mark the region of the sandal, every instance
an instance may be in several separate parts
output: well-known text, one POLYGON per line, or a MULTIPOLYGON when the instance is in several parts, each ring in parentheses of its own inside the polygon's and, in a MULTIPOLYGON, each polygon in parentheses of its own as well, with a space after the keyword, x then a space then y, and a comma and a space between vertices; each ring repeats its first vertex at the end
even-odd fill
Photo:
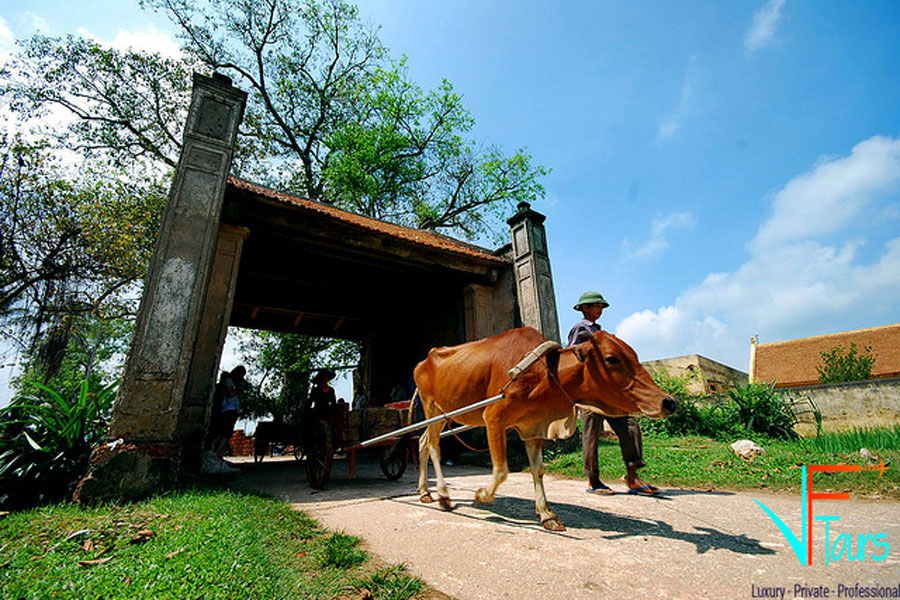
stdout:
POLYGON ((659 489, 657 487, 647 484, 646 484, 636 488, 629 488, 627 493, 635 495, 652 496, 659 494, 659 489))
POLYGON ((609 487, 602 483, 597 486, 593 487, 587 487, 586 492, 590 494, 603 495, 614 495, 615 491, 609 487))

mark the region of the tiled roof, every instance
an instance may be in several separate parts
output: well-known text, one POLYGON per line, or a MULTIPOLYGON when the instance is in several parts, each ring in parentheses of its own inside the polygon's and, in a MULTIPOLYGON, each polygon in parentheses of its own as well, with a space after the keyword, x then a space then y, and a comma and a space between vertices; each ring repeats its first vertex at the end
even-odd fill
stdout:
POLYGON ((228 184, 233 187, 268 199, 285 203, 359 228, 393 237, 424 246, 500 264, 507 264, 509 260, 492 254, 489 250, 429 231, 418 230, 360 215, 307 199, 276 191, 229 175, 228 184))
POLYGON ((853 342, 861 353, 867 345, 871 347, 876 358, 873 366, 872 377, 893 377, 900 376, 900 323, 890 325, 798 339, 760 344, 756 344, 751 376, 752 381, 776 381, 779 387, 794 387, 817 384, 818 380, 817 367, 822 366, 821 354, 841 345, 846 351, 853 342))

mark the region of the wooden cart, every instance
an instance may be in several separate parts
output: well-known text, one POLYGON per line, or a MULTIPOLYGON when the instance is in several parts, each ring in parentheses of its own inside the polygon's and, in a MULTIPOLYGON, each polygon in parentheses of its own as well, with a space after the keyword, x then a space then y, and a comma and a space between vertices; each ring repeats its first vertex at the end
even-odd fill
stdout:
POLYGON ((403 474, 410 459, 416 460, 416 452, 412 451, 416 440, 411 434, 385 435, 401 428, 405 423, 409 402, 400 402, 377 408, 370 408, 349 412, 346 403, 339 403, 327 412, 317 414, 303 431, 302 446, 308 482, 312 488, 322 489, 329 480, 335 453, 343 453, 347 456, 349 476, 355 478, 355 464, 356 452, 364 447, 377 447, 383 449, 379 459, 381 470, 389 480, 399 479, 403 474), (364 440, 377 436, 382 437, 377 442, 363 444, 364 440))

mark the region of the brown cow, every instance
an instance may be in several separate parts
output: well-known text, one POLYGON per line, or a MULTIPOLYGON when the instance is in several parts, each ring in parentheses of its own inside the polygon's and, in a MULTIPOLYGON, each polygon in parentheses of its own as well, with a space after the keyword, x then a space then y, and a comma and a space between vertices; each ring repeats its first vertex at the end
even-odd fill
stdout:
MULTIPOLYGON (((536 511, 544 528, 559 531, 566 529, 548 506, 543 486, 542 448, 544 439, 566 438, 575 431, 576 406, 611 416, 619 416, 639 412, 653 418, 665 417, 675 411, 677 403, 659 388, 640 364, 636 354, 627 344, 605 331, 598 331, 586 342, 557 352, 558 366, 555 375, 543 360, 534 364, 503 390, 505 398, 483 408, 453 418, 464 425, 485 426, 493 467, 493 478, 489 486, 476 491, 476 501, 492 502, 497 488, 507 478, 506 431, 512 427, 525 442, 534 483, 536 511)), ((414 376, 426 417, 430 418, 499 394, 509 379, 508 371, 530 351, 546 340, 536 329, 522 328, 457 346, 431 349, 427 358, 416 366, 414 376)), ((439 422, 428 426, 420 441, 420 464, 418 488, 422 502, 433 502, 428 486, 428 459, 429 455, 436 473, 438 500, 445 509, 451 508, 448 490, 441 471, 439 436, 443 423, 439 422)))

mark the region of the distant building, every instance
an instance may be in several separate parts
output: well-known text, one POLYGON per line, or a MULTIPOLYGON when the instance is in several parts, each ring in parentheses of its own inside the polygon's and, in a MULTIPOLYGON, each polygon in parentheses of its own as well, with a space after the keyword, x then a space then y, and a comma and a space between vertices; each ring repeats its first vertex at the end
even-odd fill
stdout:
POLYGON ((817 368, 822 366, 822 353, 827 352, 839 345, 848 350, 853 343, 861 353, 868 346, 876 357, 873 367, 872 378, 900 377, 900 323, 890 325, 790 340, 760 344, 751 342, 750 381, 776 382, 776 387, 783 388, 817 385, 819 377, 817 368))
POLYGON ((697 373, 697 378, 686 386, 687 391, 695 395, 702 395, 723 393, 738 386, 742 386, 748 384, 748 374, 697 354, 693 354, 671 358, 643 362, 644 367, 652 374, 663 370, 674 376, 679 377, 693 373, 697 373))

